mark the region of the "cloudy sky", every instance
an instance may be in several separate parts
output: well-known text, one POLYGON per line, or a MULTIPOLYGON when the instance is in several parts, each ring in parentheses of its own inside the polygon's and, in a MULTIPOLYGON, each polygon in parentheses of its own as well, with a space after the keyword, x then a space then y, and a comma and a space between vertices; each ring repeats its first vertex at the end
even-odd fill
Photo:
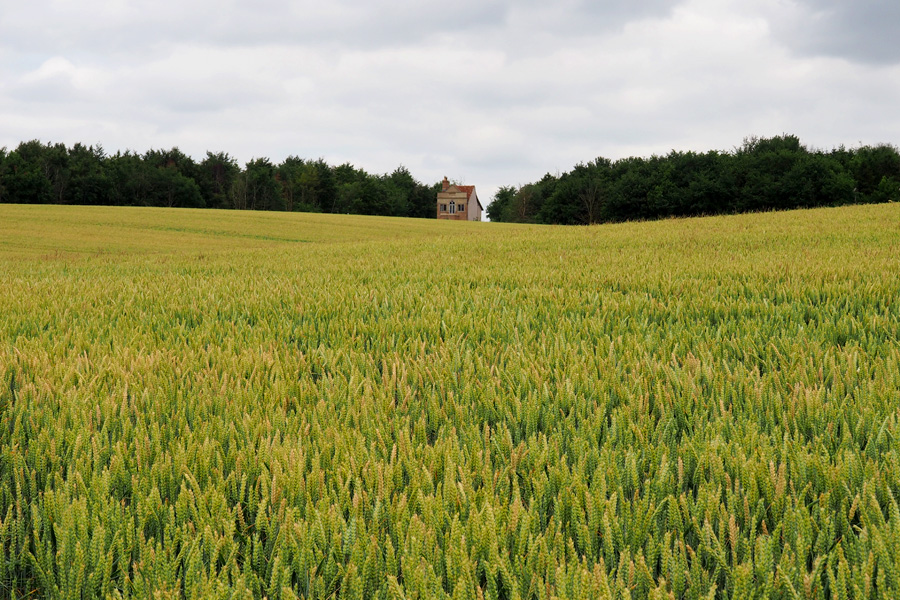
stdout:
POLYGON ((351 163, 373 173, 389 172, 402 163, 425 184, 446 176, 477 186, 485 205, 498 185, 527 183, 597 157, 647 156, 677 150, 732 149, 747 135, 797 134, 808 146, 829 149, 837 145, 900 143, 900 2, 893 0, 611 0, 145 0, 0 0, 0 147, 13 148, 21 141, 101 143, 108 152, 176 147, 200 160, 207 150, 228 152, 242 164, 257 156, 279 162, 289 155, 351 163))

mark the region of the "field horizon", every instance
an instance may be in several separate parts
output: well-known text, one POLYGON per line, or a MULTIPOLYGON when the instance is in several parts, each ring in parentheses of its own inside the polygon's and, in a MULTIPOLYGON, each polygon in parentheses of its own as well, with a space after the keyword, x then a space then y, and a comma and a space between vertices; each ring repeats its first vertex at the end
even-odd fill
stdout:
MULTIPOLYGON (((185 234, 184 241, 195 242, 202 238, 228 236, 274 242, 352 241, 332 232, 324 235, 321 230, 309 237, 310 231, 301 227, 319 224, 358 230, 373 229, 379 226, 395 234, 400 231, 410 234, 437 231, 446 226, 451 233, 454 227, 468 228, 495 227, 506 229, 566 230, 625 229, 642 226, 689 222, 747 220, 743 227, 753 226, 753 219, 764 219, 768 215, 832 214, 838 220, 843 212, 856 216, 856 211, 888 215, 900 210, 892 208, 900 203, 887 203, 771 210, 718 215, 672 216, 655 219, 573 225, 479 221, 455 221, 449 226, 447 221, 397 216, 383 216, 302 212, 248 211, 223 208, 182 208, 92 205, 30 204, 0 204, 0 252, 0 258, 19 258, 33 253, 44 243, 75 242, 71 247, 52 247, 61 252, 85 253, 110 251, 109 240, 92 237, 85 239, 74 236, 61 237, 57 235, 38 243, 29 237, 53 231, 52 223, 81 228, 96 226, 98 231, 117 230, 167 232, 185 234), (257 232, 238 230, 239 226, 259 228, 257 232), (34 229, 21 229, 29 225, 34 229)), ((135 239, 123 249, 132 248, 136 251, 157 251, 135 239)), ((376 239, 381 236, 373 231, 359 240, 376 239)))
POLYGON ((900 595, 900 216, 900 203, 572 227, 316 214, 149 208, 0 205, 0 597, 510 599, 597 598, 894 598, 900 595))

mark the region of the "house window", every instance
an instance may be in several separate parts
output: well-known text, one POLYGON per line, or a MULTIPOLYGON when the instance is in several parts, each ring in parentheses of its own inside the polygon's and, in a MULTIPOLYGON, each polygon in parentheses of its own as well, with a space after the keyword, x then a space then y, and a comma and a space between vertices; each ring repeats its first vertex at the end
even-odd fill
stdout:
POLYGON ((449 207, 450 208, 449 213, 451 214, 455 214, 456 210, 456 206, 454 201, 451 201, 449 207))
POLYGON ((464 212, 465 208, 465 206, 464 204, 460 204, 458 207, 458 212, 464 212))
POLYGON ((443 212, 447 212, 447 205, 445 204, 441 204, 440 207, 440 211, 443 212))

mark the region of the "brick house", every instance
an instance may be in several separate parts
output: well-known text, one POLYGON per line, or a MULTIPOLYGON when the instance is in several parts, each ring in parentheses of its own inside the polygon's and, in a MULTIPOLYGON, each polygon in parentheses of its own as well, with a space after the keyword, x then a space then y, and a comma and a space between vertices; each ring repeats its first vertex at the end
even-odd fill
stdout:
POLYGON ((446 177, 442 180, 442 190, 437 193, 437 219, 480 221, 483 209, 475 191, 475 186, 451 185, 446 177))

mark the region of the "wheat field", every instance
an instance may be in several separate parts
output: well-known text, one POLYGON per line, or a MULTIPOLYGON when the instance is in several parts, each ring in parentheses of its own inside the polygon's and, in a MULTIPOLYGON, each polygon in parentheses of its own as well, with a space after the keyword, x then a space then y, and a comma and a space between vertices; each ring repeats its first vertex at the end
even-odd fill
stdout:
POLYGON ((322 215, 123 208, 0 205, 0 598, 252 598, 429 599, 748 598, 896 599, 900 589, 900 204, 582 227, 554 227, 322 215))

